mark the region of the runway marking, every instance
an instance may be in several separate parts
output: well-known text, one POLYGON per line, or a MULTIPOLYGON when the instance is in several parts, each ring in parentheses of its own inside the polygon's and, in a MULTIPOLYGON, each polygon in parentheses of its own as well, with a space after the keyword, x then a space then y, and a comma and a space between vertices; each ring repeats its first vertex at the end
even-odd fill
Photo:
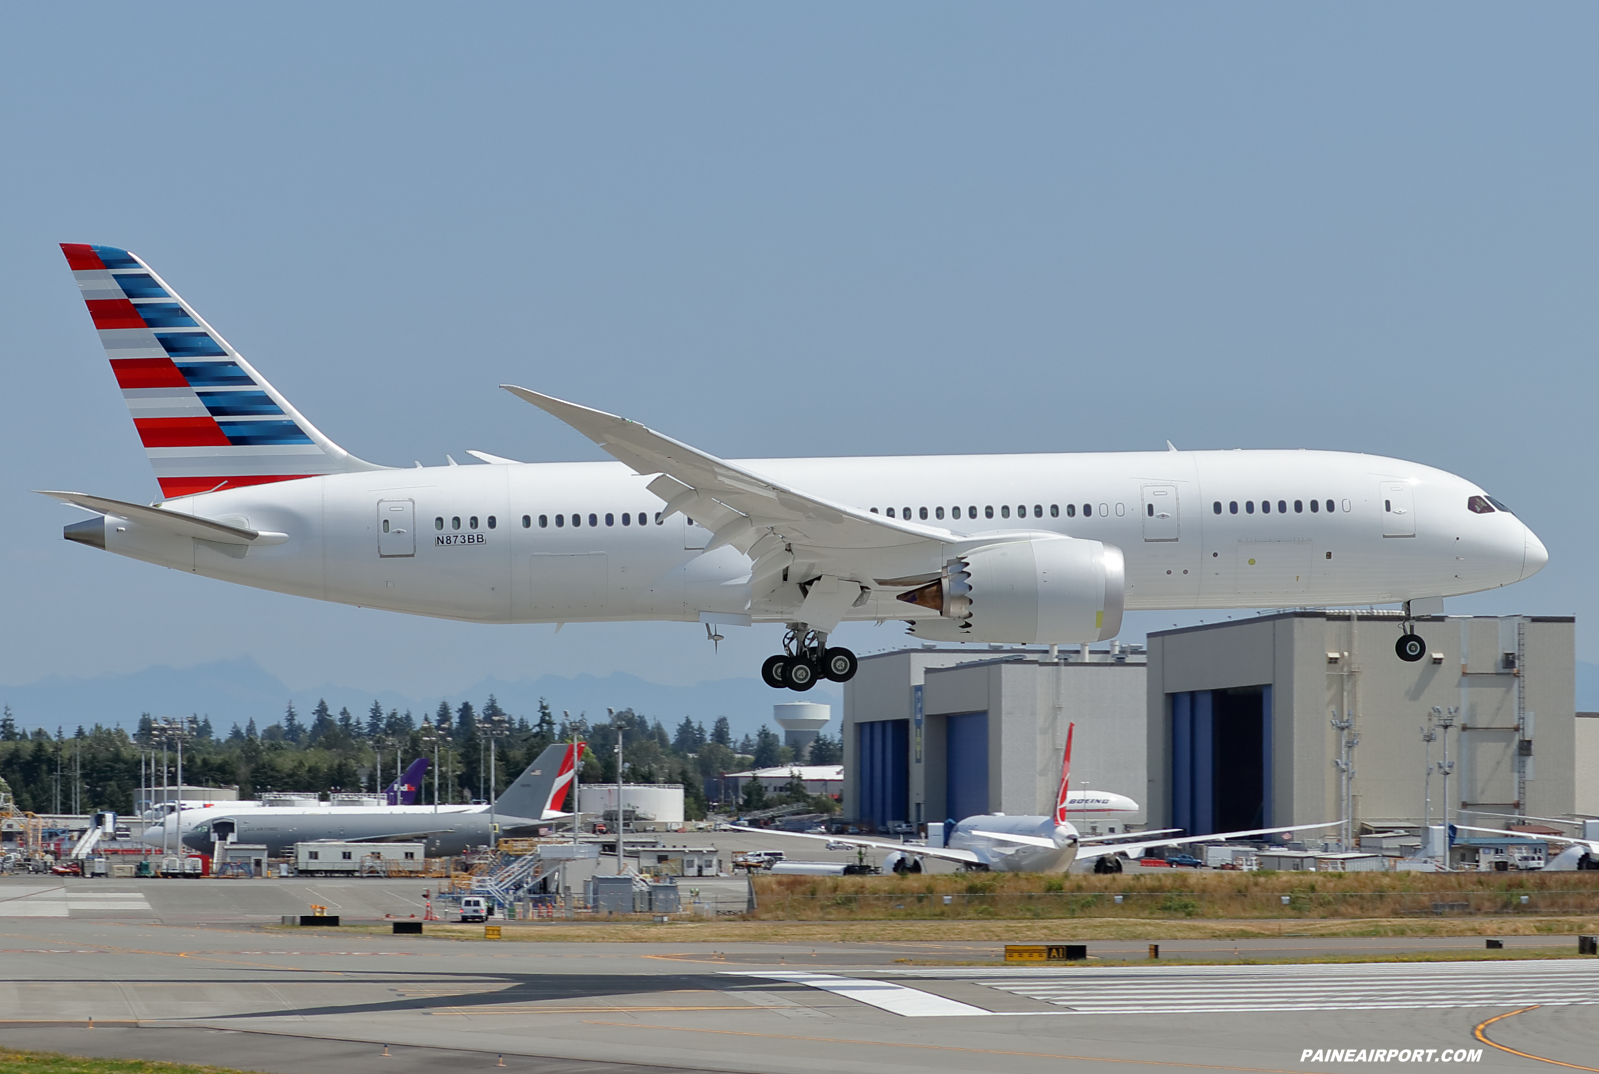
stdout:
POLYGON ((995 1012, 899 984, 877 980, 808 972, 765 972, 761 973, 739 973, 731 975, 786 981, 824 990, 906 1017, 993 1016, 995 1012))
POLYGON ((1188 1069, 1239 1071, 1248 1074, 1304 1074, 1303 1070, 1243 1067, 1223 1065, 1049 1053, 1039 1053, 1011 1050, 968 1048, 930 1044, 776 1034, 625 1022, 607 1022, 588 1020, 584 1024, 622 1027, 662 1031, 666 1030, 693 1033, 841 1044, 854 1046, 865 1045, 990 1055, 1076 1060, 1080 1061, 1170 1067, 1188 1069))
POLYGON ((1521 1051, 1498 1043, 1489 1038, 1485 1032, 1487 1027, 1501 1020, 1536 1009, 1542 1005, 1534 1004, 1520 1009, 1507 1012, 1486 1020, 1474 1027, 1474 1037, 1480 1041, 1502 1051, 1538 1061, 1567 1068, 1585 1071, 1599 1071, 1598 1068, 1569 1063, 1521 1051))

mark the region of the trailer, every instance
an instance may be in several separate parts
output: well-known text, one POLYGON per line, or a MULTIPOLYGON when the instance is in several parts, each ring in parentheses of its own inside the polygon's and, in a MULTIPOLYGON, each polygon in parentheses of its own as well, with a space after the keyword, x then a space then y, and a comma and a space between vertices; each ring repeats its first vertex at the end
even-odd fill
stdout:
POLYGON ((419 842, 349 842, 328 840, 296 843, 294 847, 296 872, 301 875, 396 876, 423 874, 426 868, 425 845, 419 842))

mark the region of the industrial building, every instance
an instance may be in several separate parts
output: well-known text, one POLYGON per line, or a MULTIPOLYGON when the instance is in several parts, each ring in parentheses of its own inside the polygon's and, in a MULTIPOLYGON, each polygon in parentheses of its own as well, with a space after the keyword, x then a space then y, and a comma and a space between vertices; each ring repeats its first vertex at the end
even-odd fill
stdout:
MULTIPOLYGON (((624 822, 637 830, 675 830, 681 828, 685 819, 683 786, 679 784, 621 784, 624 822)), ((615 783, 582 784, 579 789, 579 811, 589 819, 600 818, 615 823, 618 787, 615 783)))
MULTIPOLYGON (((1564 817, 1576 809, 1575 625, 1572 617, 1436 617, 1417 621, 1415 629, 1427 642, 1427 656, 1416 662, 1402 662, 1393 651, 1403 625, 1398 612, 1295 611, 1153 633, 1149 637, 1146 801, 1150 823, 1199 833, 1352 818, 1355 829, 1412 826, 1465 812, 1564 817), (1442 768, 1447 747, 1448 789, 1442 768)), ((1481 824, 1503 825, 1503 817, 1482 817, 1481 824)))
POLYGON ((844 686, 844 814, 884 830, 904 821, 917 825, 981 813, 1044 814, 1054 807, 1068 724, 1076 723, 1072 785, 1140 797, 1146 782, 1145 669, 1142 648, 1115 645, 1090 652, 1085 646, 1051 655, 1050 650, 997 647, 986 649, 927 646, 860 657, 858 674, 844 686))

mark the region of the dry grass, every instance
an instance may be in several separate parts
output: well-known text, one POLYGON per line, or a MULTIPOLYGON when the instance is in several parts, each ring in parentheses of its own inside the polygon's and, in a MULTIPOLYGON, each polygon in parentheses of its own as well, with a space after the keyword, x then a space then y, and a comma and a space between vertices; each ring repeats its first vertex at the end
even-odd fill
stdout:
POLYGON ((0 1074, 238 1074, 232 1068, 187 1065, 141 1060, 78 1057, 52 1053, 18 1051, 0 1048, 0 1074))
POLYGON ((1485 915, 1599 915, 1599 873, 1258 873, 1175 870, 1147 873, 1112 875, 955 874, 858 877, 757 876, 757 920, 814 921, 1126 918, 1131 920, 1389 918, 1446 914, 1485 915))

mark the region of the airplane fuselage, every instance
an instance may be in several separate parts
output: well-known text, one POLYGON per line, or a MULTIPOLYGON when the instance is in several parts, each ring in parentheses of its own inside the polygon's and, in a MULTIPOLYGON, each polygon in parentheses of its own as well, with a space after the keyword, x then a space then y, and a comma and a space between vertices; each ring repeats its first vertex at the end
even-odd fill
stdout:
MULTIPOLYGON (((1291 450, 785 459, 750 460, 740 465, 829 500, 974 537, 1023 532, 1067 535, 1117 546, 1125 557, 1125 607, 1130 610, 1367 604, 1470 593, 1513 583, 1539 569, 1548 556, 1535 536, 1508 510, 1483 509, 1485 492, 1468 481, 1428 466, 1364 454, 1291 450)), ((160 531, 130 519, 106 518, 104 548, 130 557, 258 588, 348 604, 458 620, 511 623, 638 620, 695 621, 707 614, 781 622, 795 614, 782 592, 751 602, 749 559, 730 546, 704 550, 711 534, 680 514, 658 521, 663 505, 640 477, 618 462, 432 466, 333 474, 167 500, 166 508, 264 532, 248 549, 160 531)), ((881 590, 843 616, 850 621, 909 619, 925 614, 881 590)))

